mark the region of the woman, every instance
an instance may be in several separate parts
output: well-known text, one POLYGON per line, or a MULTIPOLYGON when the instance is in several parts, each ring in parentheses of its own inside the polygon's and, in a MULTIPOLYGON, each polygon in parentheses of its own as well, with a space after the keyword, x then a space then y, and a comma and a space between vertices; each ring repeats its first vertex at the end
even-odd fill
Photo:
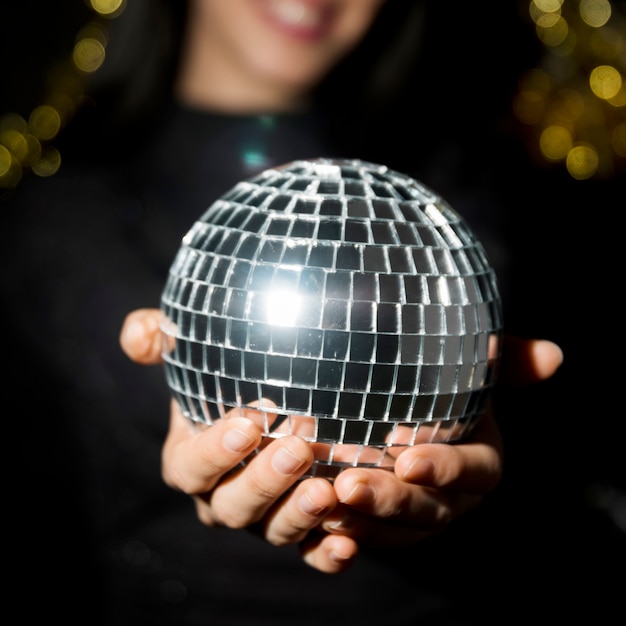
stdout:
MULTIPOLYGON (((409 110, 400 98, 411 91, 388 70, 404 71, 398 53, 410 58, 420 41, 421 5, 371 0, 192 0, 183 12, 183 3, 133 3, 111 28, 109 60, 91 88, 96 106, 75 120, 66 134, 66 169, 48 181, 27 181, 11 197, 11 228, 19 235, 5 247, 4 309, 11 332, 13 410, 27 415, 28 453, 43 459, 25 478, 30 485, 46 466, 54 467, 54 492, 40 492, 35 507, 57 512, 53 532, 71 577, 64 585, 90 597, 88 622, 108 624, 318 624, 368 623, 413 624, 421 619, 439 623, 472 623, 472 610, 458 599, 471 591, 456 587, 456 568, 473 567, 462 552, 456 554, 462 563, 449 563, 463 540, 455 525, 499 483, 502 466, 500 434, 490 413, 467 442, 456 446, 416 446, 399 456, 395 473, 355 469, 340 475, 333 485, 321 479, 298 480, 311 458, 309 444, 295 437, 276 440, 244 471, 228 473, 258 443, 260 434, 251 420, 229 419, 195 437, 173 403, 167 427, 168 394, 160 368, 138 368, 119 351, 116 338, 123 321, 122 346, 135 362, 156 364, 159 351, 155 309, 169 265, 182 235, 209 203, 239 180, 267 167, 303 157, 342 155, 383 162, 409 173, 427 174, 445 164, 453 181, 454 165, 436 145, 449 146, 449 132, 414 138, 398 147, 398 133, 413 130, 389 115, 409 110), (148 24, 174 46, 144 48, 137 38, 148 24), (176 24, 186 24, 180 47, 176 24), (383 51, 389 49, 393 65, 385 65, 383 51), (137 69, 130 84, 124 80, 125 72, 137 69), (150 64, 150 50, 163 64, 150 64)), ((508 347, 504 370, 517 383, 548 378, 562 361, 559 348, 549 342, 515 342, 508 347)), ((491 219, 494 204, 482 200, 470 215, 494 252, 500 248, 491 219)), ((67 615, 74 599, 46 579, 52 604, 62 601, 67 615)), ((54 545, 45 540, 39 548, 54 563, 54 545)), ((473 198, 471 184, 456 192, 473 198)), ((35 517, 25 508, 24 524, 35 517)))

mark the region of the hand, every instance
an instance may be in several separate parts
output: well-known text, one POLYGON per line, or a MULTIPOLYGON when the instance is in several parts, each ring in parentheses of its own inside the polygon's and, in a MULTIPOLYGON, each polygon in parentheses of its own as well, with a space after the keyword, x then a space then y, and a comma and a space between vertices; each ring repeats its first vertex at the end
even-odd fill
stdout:
MULTIPOLYGON (((337 497, 332 484, 323 478, 299 479, 313 462, 313 451, 310 444, 298 436, 287 436, 273 440, 263 439, 261 431, 254 421, 258 413, 251 409, 244 412, 230 411, 227 419, 220 420, 210 427, 194 427, 182 414, 177 403, 172 400, 169 430, 162 451, 162 475, 168 485, 190 495, 194 500, 199 519, 208 526, 226 526, 232 528, 248 528, 258 533, 267 541, 277 546, 303 542, 306 537, 337 504, 337 497), (241 463, 258 447, 261 451, 240 468, 241 463)), ((159 330, 160 312, 156 309, 140 309, 129 314, 122 327, 120 342, 127 355, 136 362, 147 365, 161 363, 162 335, 159 330)), ((304 560, 323 572, 336 573, 348 567, 358 552, 357 544, 351 537, 338 534, 322 537, 315 547, 308 546, 304 560)))
MULTIPOLYGON (((461 443, 450 445, 436 443, 415 445, 404 450, 396 459, 393 473, 361 468, 344 470, 335 480, 334 486, 340 503, 325 518, 321 526, 327 533, 340 533, 350 536, 360 545, 386 547, 413 543, 431 534, 442 531, 450 522, 479 504, 482 499, 498 485, 502 474, 502 440, 491 407, 479 421, 469 437, 461 443)), ((552 376, 562 363, 563 355, 557 344, 543 340, 528 340, 505 335, 500 383, 515 387, 539 382, 552 376)))
MULTIPOLYGON (((357 556, 359 546, 405 545, 442 530, 449 522, 478 504, 499 482, 502 470, 502 447, 499 430, 491 412, 479 421, 470 438, 458 445, 420 444, 407 449, 397 456, 394 472, 376 469, 354 468, 342 472, 332 484, 321 478, 299 479, 313 461, 311 446, 299 437, 289 436, 270 441, 262 440, 260 429, 254 423, 254 410, 228 417, 209 428, 195 431, 173 401, 170 428, 163 450, 163 476, 168 485, 191 495, 196 503, 198 517, 206 525, 253 529, 274 545, 299 543, 304 561, 323 572, 336 573, 345 570, 357 556), (237 465, 259 446, 262 450, 242 468, 237 465)), ((501 379, 515 385, 542 380, 552 375, 562 360, 559 348, 550 342, 506 338, 501 379)), ((142 309, 130 313, 125 320, 120 337, 122 347, 131 359, 142 364, 161 364, 160 312, 156 309, 142 309)))

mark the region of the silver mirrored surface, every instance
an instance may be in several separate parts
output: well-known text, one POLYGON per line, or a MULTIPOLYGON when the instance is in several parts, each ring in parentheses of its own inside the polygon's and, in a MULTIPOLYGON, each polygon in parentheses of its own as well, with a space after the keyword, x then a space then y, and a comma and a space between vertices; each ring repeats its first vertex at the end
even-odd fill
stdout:
POLYGON ((481 245, 465 221, 438 195, 414 179, 376 164, 355 160, 316 159, 292 162, 241 182, 211 205, 188 231, 173 262, 161 298, 167 349, 163 354, 166 379, 184 414, 195 423, 208 425, 231 414, 244 413, 259 423, 268 439, 295 433, 315 443, 316 461, 308 474, 332 477, 345 466, 393 467, 394 459, 404 447, 419 442, 452 442, 465 437, 483 411, 497 372, 502 321, 500 297, 495 276, 481 245))

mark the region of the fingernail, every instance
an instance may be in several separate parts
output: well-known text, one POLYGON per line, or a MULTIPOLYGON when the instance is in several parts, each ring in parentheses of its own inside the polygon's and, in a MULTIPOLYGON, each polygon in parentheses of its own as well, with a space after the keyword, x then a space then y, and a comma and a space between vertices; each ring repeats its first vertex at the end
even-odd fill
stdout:
POLYGON ((326 532, 335 533, 343 533, 351 528, 352 523, 349 516, 345 516, 339 519, 324 520, 322 527, 326 532))
POLYGON ((252 437, 243 431, 238 429, 229 429, 224 435, 222 440, 224 447, 233 452, 241 452, 247 449, 254 441, 252 437))
POLYGON ((283 446, 273 455, 271 463, 273 468, 279 473, 285 475, 289 475, 293 474, 304 465, 305 460, 291 453, 287 447, 283 446))
POLYGON ((298 499, 298 505, 301 511, 308 515, 315 516, 319 516, 327 510, 328 507, 320 506, 313 501, 308 492, 306 492, 298 499))
POLYGON ((430 458, 417 456, 412 462, 402 477, 402 479, 416 481, 431 480, 435 472, 435 466, 433 462, 430 458))
POLYGON ((329 554, 329 558, 334 561, 337 562, 344 562, 354 557, 352 555, 348 556, 339 554, 335 551, 331 551, 329 554))
POLYGON ((365 502, 370 503, 374 501, 376 496, 375 490, 368 484, 361 482, 357 482, 347 496, 343 498, 340 498, 340 501, 348 504, 356 499, 363 504, 365 502))

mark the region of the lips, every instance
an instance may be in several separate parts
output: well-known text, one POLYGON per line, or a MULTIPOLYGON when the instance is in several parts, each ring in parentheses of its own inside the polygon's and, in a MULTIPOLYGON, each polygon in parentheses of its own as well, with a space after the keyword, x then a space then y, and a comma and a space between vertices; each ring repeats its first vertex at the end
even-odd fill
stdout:
POLYGON ((334 11, 331 3, 317 0, 261 0, 260 4, 263 16, 267 22, 280 31, 295 38, 306 39, 320 39, 328 32, 334 11))

